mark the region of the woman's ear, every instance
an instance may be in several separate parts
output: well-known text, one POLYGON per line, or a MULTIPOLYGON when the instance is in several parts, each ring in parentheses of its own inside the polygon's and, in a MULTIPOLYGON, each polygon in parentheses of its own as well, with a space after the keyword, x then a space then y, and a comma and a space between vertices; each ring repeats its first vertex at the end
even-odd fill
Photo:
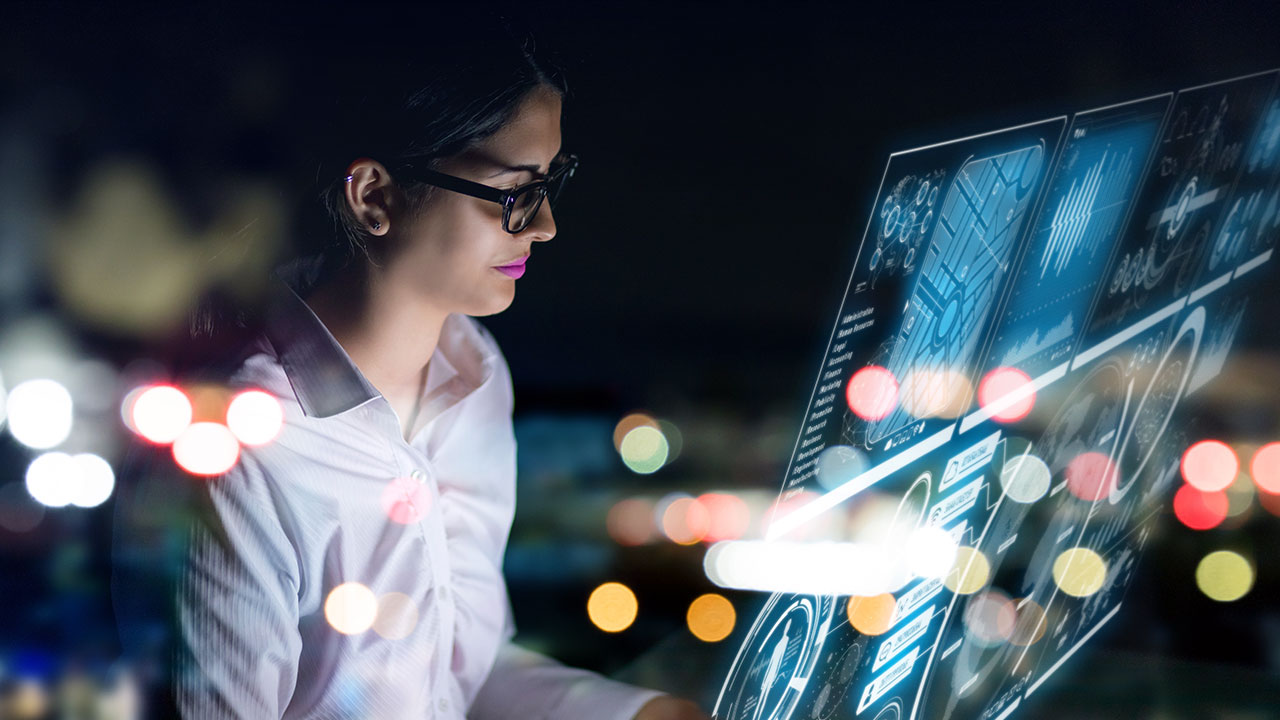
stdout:
POLYGON ((388 171, 382 164, 369 158, 359 158, 351 163, 347 169, 344 197, 353 216, 360 222, 367 233, 380 236, 388 233, 391 229, 392 217, 398 209, 394 191, 395 186, 388 171))

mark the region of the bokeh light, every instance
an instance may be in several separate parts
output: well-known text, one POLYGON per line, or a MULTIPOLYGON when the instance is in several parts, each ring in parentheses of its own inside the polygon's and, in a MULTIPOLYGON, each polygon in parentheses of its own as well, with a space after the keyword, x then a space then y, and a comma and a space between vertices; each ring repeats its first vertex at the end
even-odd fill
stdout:
POLYGON ((369 629, 375 622, 378 610, 378 600, 372 590, 359 582, 347 582, 337 586, 328 594, 324 606, 325 617, 330 626, 340 633, 350 635, 361 633, 369 629))
POLYGON ((104 458, 92 453, 81 453, 71 457, 76 469, 75 488, 71 496, 71 503, 79 507, 90 508, 100 505, 109 498, 114 489, 115 479, 114 472, 110 464, 104 458))
POLYGON ((3 379, 3 375, 0 373, 0 428, 3 428, 7 419, 7 400, 8 394, 3 379))
POLYGON ((669 421, 660 419, 657 420, 658 428, 662 433, 667 443, 668 449, 668 455, 665 462, 669 464, 677 459, 683 447, 683 435, 677 426, 669 421))
POLYGON ((711 516, 707 508, 696 499, 688 496, 681 496, 659 505, 663 508, 661 526, 664 533, 672 542, 683 545, 691 545, 699 542, 707 536, 711 522, 711 516))
POLYGON ((593 590, 588 599, 587 605, 588 615, 592 623, 601 630, 613 633, 620 632, 631 626, 638 614, 638 603, 634 592, 624 584, 616 582, 606 582, 593 590))
POLYGON ((686 614, 687 627, 694 636, 705 642, 719 642, 732 634, 736 621, 736 612, 731 602, 723 596, 715 593, 708 593, 696 598, 691 604, 686 614))
POLYGON ((1280 494, 1274 494, 1259 490, 1257 497, 1259 503, 1266 511, 1275 516, 1280 517, 1280 494))
POLYGON ((1198 563, 1195 574, 1197 586, 1207 597, 1220 602, 1231 602, 1239 599, 1248 593, 1254 584, 1255 574, 1252 564, 1240 554, 1232 551, 1222 550, 1209 553, 1198 563))
POLYGON ((1069 462, 1065 471, 1067 489, 1076 497, 1089 502, 1106 498, 1116 488, 1117 474, 1116 466, 1105 453, 1090 451, 1078 455, 1069 462))
POLYGON ((729 493, 705 493, 697 498, 698 503, 707 511, 709 517, 707 529, 702 539, 707 542, 714 542, 740 539, 746 532, 750 523, 750 509, 744 499, 729 493))
POLYGON ((1018 612, 1013 602, 1002 591, 991 589, 973 596, 966 605, 963 618, 967 635, 981 646, 994 647, 1005 643, 1013 636, 1018 617, 1018 612))
POLYGON ((847 614, 850 624, 862 634, 870 636, 882 635, 891 627, 897 607, 895 597, 889 593, 882 593, 872 596, 853 596, 849 598, 846 609, 847 614))
POLYGON ((946 368, 917 368, 908 373, 899 391, 902 408, 912 415, 919 418, 955 418, 963 413, 972 389, 967 377, 962 373, 946 368))
POLYGON ((1009 459, 1001 469, 1000 481, 1006 495, 1014 501, 1025 504, 1033 503, 1045 496, 1051 486, 1051 471, 1043 460, 1034 455, 1024 454, 1009 459))
POLYGON ((79 468, 70 455, 62 452, 47 452, 36 457, 29 463, 25 476, 25 483, 27 490, 33 498, 44 506, 53 508, 64 507, 70 504, 77 490, 79 468))
POLYGON ((9 392, 6 402, 9 430, 15 439, 32 449, 49 449, 63 442, 71 432, 73 417, 73 402, 70 393, 62 384, 50 379, 37 379, 20 383, 9 392))
POLYGON ((884 419, 896 406, 898 397, 899 385, 892 372, 883 367, 875 365, 869 365, 860 369, 853 374, 846 388, 846 401, 850 410, 863 419, 873 421, 884 419))
POLYGON ((1009 640, 1011 644, 1022 647, 1030 646, 1042 639, 1047 629, 1047 618, 1044 608, 1030 598, 1024 598, 1014 602, 1017 609, 1017 621, 1013 632, 1009 640))
POLYGON ((992 418, 999 422, 1010 423, 1020 421, 1030 414, 1035 404, 1036 395, 1030 377, 1020 369, 1009 367, 1000 367, 990 371, 979 384, 978 393, 978 400, 981 407, 989 412, 992 418))
POLYGON ((385 514, 394 522, 405 525, 417 522, 428 514, 432 505, 432 495, 429 486, 412 478, 395 477, 384 487, 381 497, 381 505, 385 514))
POLYGON ((639 498, 627 498, 619 501, 612 506, 606 515, 606 529, 613 540, 622 546, 637 546, 645 544, 654 539, 656 532, 653 514, 654 510, 652 503, 639 498))
POLYGON ((1086 597, 1095 593, 1102 588, 1106 581, 1107 565, 1101 556, 1091 549, 1082 547, 1075 547, 1064 551, 1057 556, 1052 567, 1053 579, 1061 591, 1075 597, 1086 597))
POLYGON ((1188 484, 1202 491, 1209 492, 1223 490, 1229 486, 1235 478, 1239 469, 1239 461, 1234 451, 1228 445, 1216 440, 1204 440, 1193 444, 1183 454, 1180 465, 1182 476, 1188 484))
POLYGON ((618 453, 622 453, 622 442, 629 432, 638 427, 645 426, 660 430, 662 429, 658 421, 647 413, 637 412, 623 417, 615 426, 612 438, 615 449, 618 453))
POLYGON ((192 404, 186 394, 178 388, 167 385, 159 385, 136 390, 126 397, 122 407, 127 409, 127 415, 131 420, 131 428, 143 437, 156 444, 167 444, 175 441, 190 425, 193 413, 192 404))
POLYGON ((1232 483, 1225 490, 1229 505, 1227 513, 1227 517, 1231 518, 1244 516, 1252 506, 1255 493, 1255 487, 1253 482, 1246 473, 1238 473, 1232 483))
POLYGON ((958 544, 950 534, 940 528, 932 526, 925 526, 916 529, 908 536, 904 550, 904 560, 909 571, 916 576, 937 579, 942 579, 950 573, 954 565, 958 551, 958 544))
POLYGON ((60 452, 46 452, 35 458, 28 466, 25 477, 26 487, 31 497, 47 507, 62 507, 73 505, 84 508, 91 508, 100 505, 109 498, 114 488, 115 479, 113 469, 107 461, 96 454, 82 453, 73 456, 60 452))
POLYGON ((1187 527, 1196 530, 1209 530, 1221 524, 1228 514, 1230 505, 1226 492, 1205 492, 1185 483, 1175 494, 1173 504, 1175 516, 1187 527))
POLYGON ((198 422, 190 425, 174 442, 172 448, 173 457, 180 467, 193 475, 212 476, 224 473, 236 464, 239 457, 240 447, 238 442, 227 426, 214 422, 198 422))
POLYGON ((829 490, 839 487, 858 476, 870 467, 870 462, 865 452, 847 445, 833 445, 825 449, 819 454, 816 465, 816 474, 819 484, 829 490))
POLYGON ((391 640, 400 640, 409 636, 416 627, 419 619, 419 611, 413 600, 406 594, 399 592, 391 592, 383 595, 377 599, 376 615, 372 625, 373 630, 381 637, 391 640))
POLYGON ((226 413, 226 424, 241 444, 249 446, 259 446, 270 442, 278 436, 284 424, 284 412, 280 402, 273 396, 258 389, 239 392, 229 403, 226 413))
POLYGON ((640 425, 627 432, 620 445, 620 454, 624 463, 629 469, 638 474, 650 474, 655 472, 667 462, 669 451, 667 440, 659 428, 647 425, 640 425))
POLYGON ((1262 446, 1255 453, 1251 462, 1250 471, 1253 481, 1261 491, 1275 495, 1280 495, 1280 442, 1273 442, 1262 446))
POLYGON ((944 579, 944 585, 953 592, 962 595, 970 595, 983 588, 987 583, 990 577, 990 562, 982 552, 973 547, 963 546, 958 549, 953 567, 944 579))

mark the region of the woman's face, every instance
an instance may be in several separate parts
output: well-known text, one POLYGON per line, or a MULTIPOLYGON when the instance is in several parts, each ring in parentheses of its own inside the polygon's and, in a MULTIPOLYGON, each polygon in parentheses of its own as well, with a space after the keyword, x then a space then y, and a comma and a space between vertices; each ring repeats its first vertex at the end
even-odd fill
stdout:
MULTIPOLYGON (((505 233, 502 224, 502 209, 499 204, 436 188, 420 213, 415 213, 403 202, 388 204, 390 227, 386 227, 386 251, 379 275, 404 302, 425 303, 432 310, 476 316, 490 315, 506 309, 514 299, 516 279, 496 268, 528 259, 533 243, 550 240, 557 232, 549 203, 544 201, 534 220, 518 234, 505 233)), ((540 86, 528 94, 506 126, 477 146, 439 166, 440 171, 500 189, 511 189, 545 175, 560 150, 561 97, 540 86)))

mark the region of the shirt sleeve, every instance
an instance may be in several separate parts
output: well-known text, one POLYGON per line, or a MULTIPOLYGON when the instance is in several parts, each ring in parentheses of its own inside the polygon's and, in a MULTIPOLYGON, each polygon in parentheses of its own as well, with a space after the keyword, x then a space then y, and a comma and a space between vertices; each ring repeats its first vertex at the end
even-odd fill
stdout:
POLYGON ((176 702, 183 718, 280 718, 295 691, 302 642, 299 630, 297 557, 268 496, 262 469, 247 452, 227 474, 198 482, 185 558, 179 573, 176 596, 176 659, 173 683, 176 702))
POLYGON ((495 663, 486 681, 482 686, 468 714, 471 720, 630 720, 645 703, 663 693, 616 682, 589 671, 568 667, 552 659, 507 641, 501 646, 495 663))

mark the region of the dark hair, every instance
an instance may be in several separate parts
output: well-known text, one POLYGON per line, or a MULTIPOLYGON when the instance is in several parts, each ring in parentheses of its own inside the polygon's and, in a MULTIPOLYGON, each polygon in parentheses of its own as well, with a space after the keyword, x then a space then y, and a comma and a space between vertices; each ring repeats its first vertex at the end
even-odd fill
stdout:
MULTIPOLYGON (((299 250, 323 256, 322 276, 341 267, 365 251, 369 234, 350 212, 343 185, 347 164, 359 157, 373 158, 389 168, 408 162, 431 167, 466 150, 501 130, 530 92, 542 86, 564 97, 568 90, 561 71, 535 55, 535 45, 530 34, 521 36, 507 27, 481 23, 464 37, 452 33, 448 42, 433 41, 430 48, 395 60, 399 53, 379 55, 375 61, 343 66, 345 77, 338 80, 361 86, 360 94, 339 96, 329 117, 317 119, 333 132, 319 137, 315 197, 319 203, 304 203, 297 227, 299 250), (306 214, 321 210, 329 226, 321 228, 306 214), (363 75, 351 78, 353 70, 363 75)), ((414 209, 421 211, 433 188, 419 183, 398 181, 414 209)))

